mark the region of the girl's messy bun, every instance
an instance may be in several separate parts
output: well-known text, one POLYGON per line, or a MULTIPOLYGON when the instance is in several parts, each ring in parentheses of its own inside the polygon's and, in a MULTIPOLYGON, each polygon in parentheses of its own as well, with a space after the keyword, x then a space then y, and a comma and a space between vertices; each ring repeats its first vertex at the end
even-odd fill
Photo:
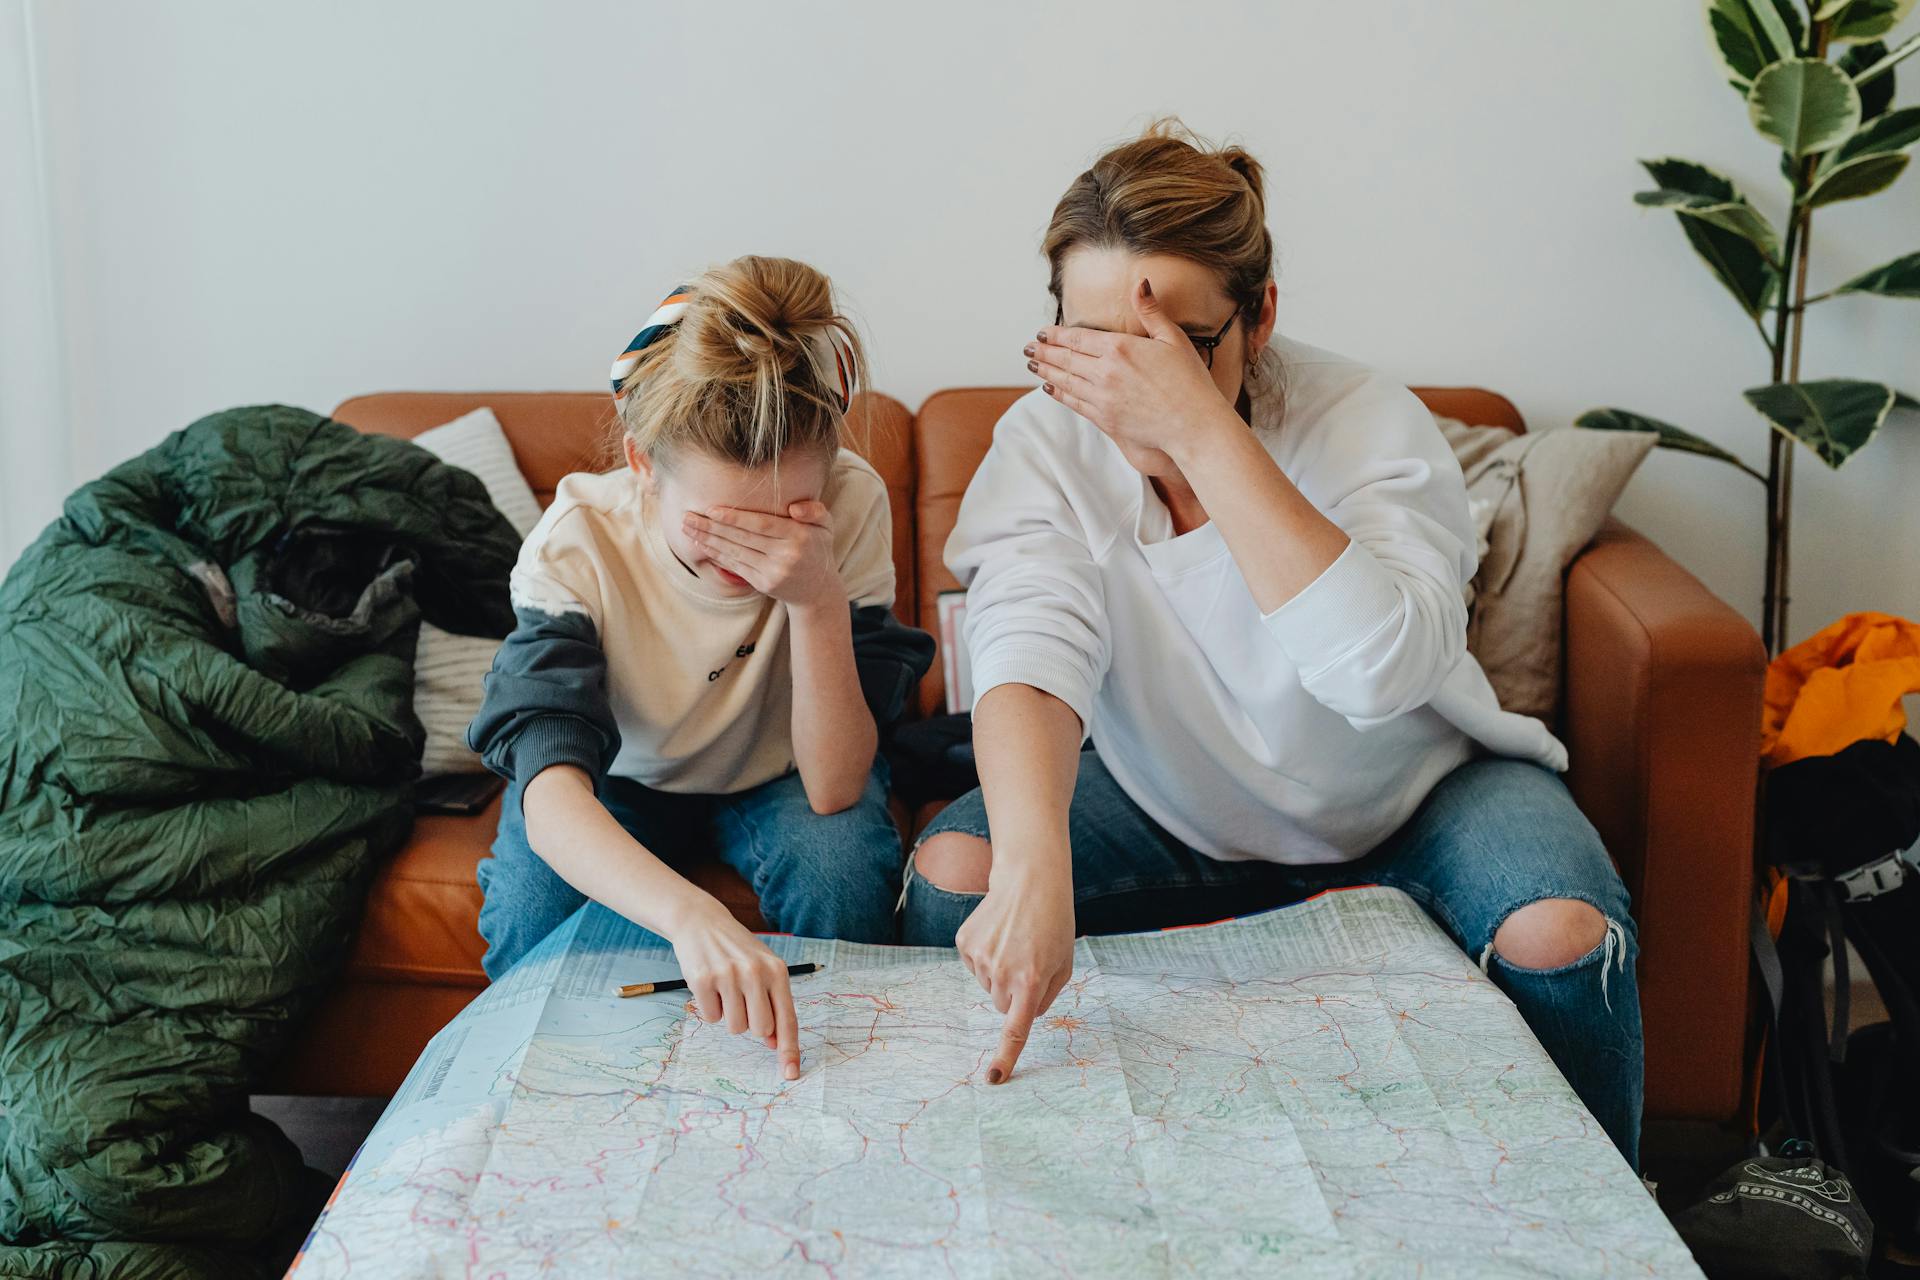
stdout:
POLYGON ((851 322, 835 309, 830 281, 813 267, 788 259, 747 256, 709 270, 691 282, 686 309, 670 329, 648 344, 618 388, 621 426, 640 450, 657 458, 689 444, 748 468, 768 465, 792 448, 836 449, 840 444, 848 394, 865 379, 865 356, 851 322))

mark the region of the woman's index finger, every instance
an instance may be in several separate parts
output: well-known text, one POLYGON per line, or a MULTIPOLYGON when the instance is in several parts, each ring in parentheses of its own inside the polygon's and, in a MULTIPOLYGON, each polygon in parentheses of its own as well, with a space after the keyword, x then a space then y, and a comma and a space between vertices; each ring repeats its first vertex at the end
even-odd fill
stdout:
POLYGON ((1041 329, 1037 335, 1041 342, 1067 349, 1085 356, 1100 357, 1110 352, 1118 335, 1101 330, 1082 327, 1054 325, 1041 329))

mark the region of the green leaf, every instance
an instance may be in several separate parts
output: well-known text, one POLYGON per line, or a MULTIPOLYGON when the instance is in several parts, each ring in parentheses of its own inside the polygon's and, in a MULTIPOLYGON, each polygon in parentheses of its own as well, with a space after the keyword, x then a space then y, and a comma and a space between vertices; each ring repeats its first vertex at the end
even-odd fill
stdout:
POLYGON ((1864 69, 1854 74, 1855 86, 1864 92, 1866 86, 1881 78, 1890 78, 1894 66, 1907 57, 1920 51, 1920 34, 1916 34, 1894 49, 1884 57, 1876 60, 1864 69))
POLYGON ((1784 146, 1792 155, 1803 156, 1833 148, 1854 133, 1861 120, 1860 96, 1850 77, 1823 59, 1795 58, 1770 65, 1757 76, 1747 96, 1752 123, 1765 137, 1784 146))
POLYGON ((1773 14, 1771 20, 1759 5, 1754 5, 1756 12, 1774 36, 1782 58, 1812 52, 1806 38, 1806 30, 1800 16, 1799 0, 1772 0, 1773 14))
POLYGON ((1658 435, 1658 447, 1696 454, 1725 462, 1760 478, 1734 455, 1700 436, 1667 422, 1621 409, 1611 407, 1589 410, 1576 418, 1573 425, 1590 429, 1648 432, 1658 435))
POLYGON ((1872 195, 1887 188, 1899 177, 1910 160, 1909 156, 1900 153, 1886 154, 1863 155, 1837 165, 1816 180, 1805 201, 1809 208, 1872 195))
POLYGON ((1909 107, 1891 113, 1863 126, 1835 151, 1823 159, 1823 167, 1832 166, 1861 155, 1900 151, 1920 140, 1920 107, 1909 107))
POLYGON ((1744 200, 1731 180, 1718 172, 1698 163, 1673 157, 1664 157, 1657 159, 1639 161, 1659 187, 1722 201, 1744 200))
MULTIPOLYGON (((1899 23, 1913 7, 1914 0, 1852 0, 1841 8, 1829 32, 1831 39, 1854 41, 1869 39, 1883 35, 1899 23)), ((1822 11, 1834 7, 1824 4, 1822 11)))
POLYGON ((1884 113, 1891 104, 1895 89, 1895 77, 1890 71, 1861 84, 1856 78, 1867 68, 1887 57, 1886 45, 1878 40, 1854 45, 1844 51, 1836 64, 1839 69, 1856 79, 1856 85, 1861 95, 1863 121, 1870 121, 1884 113))
POLYGON ((1669 209, 1685 218, 1696 219, 1731 232, 1754 245, 1776 262, 1780 255, 1780 242, 1772 225, 1754 208, 1742 200, 1718 201, 1713 198, 1670 189, 1636 193, 1634 200, 1645 207, 1669 209))
POLYGON ((1745 240, 1719 228, 1682 217, 1682 228, 1693 248, 1748 315, 1756 317, 1775 300, 1781 286, 1780 274, 1766 256, 1745 240))
MULTIPOLYGON (((1780 274, 1765 254, 1739 235, 1694 218, 1678 219, 1691 245, 1748 315, 1756 317, 1772 302, 1780 287, 1780 274)), ((1641 162, 1658 186, 1724 202, 1742 200, 1731 181, 1709 168, 1692 162, 1671 157, 1641 162)))
POLYGON ((1790 0, 1704 0, 1711 35, 1733 86, 1744 94, 1760 71, 1773 63, 1797 55, 1802 34, 1798 16, 1790 0))
POLYGON ((1746 390, 1743 396, 1780 432, 1812 449, 1828 465, 1836 470, 1871 440, 1895 401, 1895 393, 1884 384, 1848 379, 1827 379, 1790 384, 1785 382, 1746 390))
POLYGON ((1906 255, 1848 280, 1833 290, 1833 294, 1856 293, 1867 293, 1890 297, 1907 298, 1920 298, 1920 251, 1906 255))

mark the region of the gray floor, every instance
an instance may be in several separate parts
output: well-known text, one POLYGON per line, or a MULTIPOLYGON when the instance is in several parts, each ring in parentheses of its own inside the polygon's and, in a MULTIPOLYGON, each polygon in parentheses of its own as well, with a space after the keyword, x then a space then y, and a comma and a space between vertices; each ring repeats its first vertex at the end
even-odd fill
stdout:
POLYGON ((388 1104, 386 1099, 280 1096, 255 1095, 251 1100, 253 1111, 275 1122, 301 1150, 307 1164, 337 1179, 388 1104))

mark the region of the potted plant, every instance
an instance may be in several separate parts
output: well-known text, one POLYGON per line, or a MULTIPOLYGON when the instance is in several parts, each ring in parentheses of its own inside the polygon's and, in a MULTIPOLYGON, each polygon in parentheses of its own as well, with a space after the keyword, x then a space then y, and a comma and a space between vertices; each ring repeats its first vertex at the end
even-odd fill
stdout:
POLYGON ((1634 197, 1638 204, 1673 211, 1692 246, 1751 321, 1771 360, 1771 380, 1742 394, 1771 426, 1767 471, 1760 473, 1700 436, 1658 419, 1617 408, 1591 409, 1576 421, 1582 427, 1656 432, 1661 446, 1720 459, 1765 484, 1767 546, 1761 635, 1770 657, 1786 644, 1792 475, 1796 441, 1835 469, 1868 443, 1895 407, 1920 410, 1920 401, 1883 383, 1853 378, 1801 379, 1801 335, 1809 308, 1844 293, 1920 300, 1920 251, 1907 253, 1811 297, 1806 294, 1814 212, 1828 205, 1877 195, 1895 182, 1911 160, 1908 150, 1920 137, 1920 107, 1892 110, 1895 65, 1920 50, 1920 33, 1889 45, 1886 37, 1911 12, 1916 0, 1748 0, 1703 0, 1708 26, 1730 84, 1744 99, 1754 129, 1782 149, 1780 172, 1788 189, 1783 230, 1726 177, 1702 164, 1674 158, 1641 161, 1657 186, 1634 197))

